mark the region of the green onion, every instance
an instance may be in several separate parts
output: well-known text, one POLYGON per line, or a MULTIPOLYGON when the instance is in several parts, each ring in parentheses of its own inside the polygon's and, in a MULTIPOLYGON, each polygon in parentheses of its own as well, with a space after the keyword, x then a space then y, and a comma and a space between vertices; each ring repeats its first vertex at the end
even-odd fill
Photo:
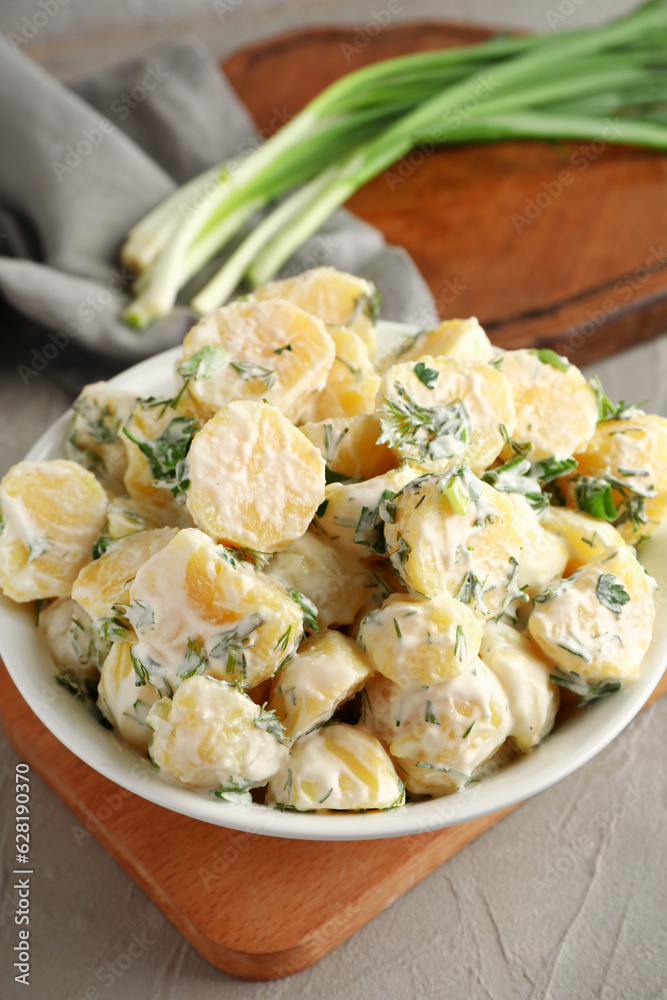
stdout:
POLYGON ((248 154, 207 170, 171 195, 131 229, 122 251, 122 262, 140 273, 134 288, 136 297, 124 314, 127 322, 140 328, 171 310, 181 289, 222 249, 233 244, 226 261, 191 303, 202 314, 226 302, 243 279, 256 286, 272 278, 283 264, 357 189, 415 148, 509 139, 596 140, 667 149, 667 0, 653 0, 605 26, 516 38, 501 35, 477 45, 420 53, 382 61, 349 74, 324 90, 276 134, 248 154), (254 214, 282 198, 253 229, 254 214))

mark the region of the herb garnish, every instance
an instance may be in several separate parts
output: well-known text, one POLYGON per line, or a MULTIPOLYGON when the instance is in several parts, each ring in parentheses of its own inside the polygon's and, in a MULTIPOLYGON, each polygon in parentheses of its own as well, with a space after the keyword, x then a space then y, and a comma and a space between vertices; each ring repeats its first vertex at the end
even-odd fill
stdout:
POLYGON ((152 476, 154 486, 170 490, 179 504, 185 502, 185 491, 190 486, 186 457, 196 430, 194 418, 189 417, 174 417, 159 437, 153 440, 143 441, 134 437, 125 426, 123 430, 124 434, 138 446, 147 459, 152 476))
POLYGON ((381 431, 377 444, 386 443, 393 447, 407 446, 417 448, 420 460, 436 460, 453 457, 463 450, 457 443, 465 444, 471 440, 470 418, 465 405, 460 399, 443 406, 421 407, 398 381, 395 389, 400 398, 394 402, 385 396, 386 409, 377 411, 381 414, 381 431))
POLYGON ((630 419, 642 413, 641 408, 646 401, 644 401, 640 404, 626 404, 623 400, 616 404, 611 401, 604 391, 599 377, 596 375, 590 379, 590 384, 595 393, 598 406, 598 423, 610 420, 619 420, 630 419))
POLYGON ((619 617, 624 605, 630 601, 630 596, 623 586, 616 581, 616 577, 612 574, 600 574, 596 587, 596 596, 600 603, 619 617))
POLYGON ((231 366, 243 380, 262 379, 266 390, 270 389, 275 382, 275 375, 274 371, 266 368, 254 362, 242 362, 231 362, 231 366))
POLYGON ((577 707, 582 708, 601 698, 615 693, 621 690, 622 684, 620 680, 604 679, 595 683, 586 682, 577 672, 566 672, 557 667, 558 673, 550 675, 550 681, 571 691, 579 696, 580 700, 577 707))
POLYGON ((566 359, 551 349, 534 349, 529 351, 530 355, 535 355, 544 365, 550 365, 559 371, 566 372, 571 366, 566 359))
POLYGON ((439 372, 437 370, 427 367, 424 362, 419 361, 414 365, 414 373, 421 383, 425 385, 427 389, 432 390, 439 376, 439 372))

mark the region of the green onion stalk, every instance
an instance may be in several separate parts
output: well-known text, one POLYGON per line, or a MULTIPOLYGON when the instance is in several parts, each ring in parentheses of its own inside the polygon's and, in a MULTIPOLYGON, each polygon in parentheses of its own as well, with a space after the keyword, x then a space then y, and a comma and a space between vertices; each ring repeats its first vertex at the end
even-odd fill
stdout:
POLYGON ((233 249, 218 271, 191 301, 192 307, 203 315, 227 301, 244 279, 256 287, 271 279, 288 259, 355 191, 416 147, 431 148, 455 144, 510 139, 595 140, 667 149, 667 0, 653 0, 605 26, 537 36, 500 36, 476 45, 403 56, 373 64, 345 76, 326 89, 270 139, 246 155, 206 171, 170 195, 131 230, 122 251, 123 264, 138 271, 134 300, 124 314, 127 322, 140 328, 173 309, 179 291, 227 245, 233 249), (256 213, 272 205, 259 222, 256 213))

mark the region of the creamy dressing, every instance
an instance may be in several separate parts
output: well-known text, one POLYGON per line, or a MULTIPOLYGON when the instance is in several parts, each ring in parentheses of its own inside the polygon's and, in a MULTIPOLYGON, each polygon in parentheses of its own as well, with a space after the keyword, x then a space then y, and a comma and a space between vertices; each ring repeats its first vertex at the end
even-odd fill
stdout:
POLYGON ((646 575, 629 550, 624 546, 618 549, 608 549, 559 585, 553 596, 538 604, 529 619, 530 633, 545 653, 565 670, 575 672, 586 680, 595 681, 608 678, 632 680, 636 677, 651 639, 654 611, 652 598, 655 582, 646 575), (625 590, 625 601, 618 611, 612 610, 600 600, 599 588, 602 575, 611 576, 611 583, 625 590))
POLYGON ((208 677, 193 677, 182 684, 171 701, 164 699, 153 707, 148 715, 148 722, 155 732, 150 749, 151 758, 165 772, 188 784, 198 787, 227 787, 233 784, 246 788, 263 785, 279 768, 288 755, 288 748, 260 725, 261 708, 234 686, 208 677))
POLYGON ((302 612, 277 583, 244 568, 240 561, 233 567, 208 536, 194 529, 185 529, 140 568, 130 589, 131 605, 128 613, 132 618, 134 601, 138 605, 142 621, 135 624, 139 641, 133 650, 136 658, 147 667, 150 681, 163 693, 176 689, 188 673, 195 670, 231 681, 238 678, 249 688, 272 676, 281 661, 295 650, 302 631, 302 612))
POLYGON ((538 655, 537 649, 525 635, 502 623, 486 622, 479 656, 500 681, 508 700, 512 721, 509 733, 523 751, 538 744, 552 729, 559 703, 558 688, 549 681, 551 666, 538 655))
POLYGON ((281 300, 261 302, 237 302, 221 308, 201 320, 188 333, 184 342, 184 360, 188 359, 205 345, 222 346, 230 356, 230 363, 210 378, 194 380, 190 385, 193 395, 215 410, 237 399, 266 400, 294 420, 298 418, 305 398, 312 392, 323 388, 335 357, 335 344, 322 322, 291 303, 281 300), (266 376, 249 377, 243 366, 249 364, 260 367, 270 374, 266 376), (274 353, 289 344, 292 350, 274 353))
POLYGON ((497 678, 478 658, 465 671, 453 678, 425 688, 417 687, 404 691, 387 680, 388 697, 376 699, 374 690, 384 682, 370 681, 369 696, 372 711, 368 712, 366 724, 382 738, 390 737, 389 750, 400 766, 406 770, 408 789, 417 793, 441 794, 462 786, 481 764, 499 748, 509 734, 512 720, 507 698, 497 678))
POLYGON ((324 632, 307 643, 280 671, 273 683, 268 705, 278 713, 292 741, 298 739, 317 725, 330 719, 339 705, 348 700, 360 689, 373 673, 373 669, 353 640, 336 632, 324 632))
POLYGON ((404 797, 402 785, 390 759, 377 739, 362 728, 339 724, 318 729, 297 741, 292 748, 289 758, 270 781, 267 790, 267 802, 283 803, 300 810, 319 809, 380 809, 402 804, 404 797))

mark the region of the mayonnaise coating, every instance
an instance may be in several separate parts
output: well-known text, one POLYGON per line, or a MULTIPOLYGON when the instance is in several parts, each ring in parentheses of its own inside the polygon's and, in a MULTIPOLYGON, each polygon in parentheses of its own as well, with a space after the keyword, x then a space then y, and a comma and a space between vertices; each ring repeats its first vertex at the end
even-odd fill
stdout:
POLYGON ((298 740, 292 747, 289 757, 268 783, 266 798, 267 803, 275 803, 299 810, 367 810, 392 808, 403 804, 405 800, 404 787, 389 757, 378 740, 369 732, 357 726, 338 724, 319 728, 298 740))
MULTIPOLYGON (((585 449, 595 430, 598 410, 595 394, 579 369, 552 351, 522 349, 504 352, 498 362, 498 369, 510 383, 516 414, 516 425, 512 437, 521 444, 529 443, 532 447, 529 454, 530 460, 539 460, 554 456, 565 458, 585 449)), ((513 455, 510 445, 505 444, 502 455, 508 461, 513 455)))
POLYGON ((323 388, 335 358, 336 348, 322 321, 287 301, 278 299, 258 302, 250 301, 233 302, 202 318, 187 334, 183 345, 185 362, 204 347, 211 346, 223 349, 230 361, 210 377, 193 380, 189 388, 196 399, 208 407, 211 415, 234 400, 266 400, 292 420, 297 420, 309 394, 323 388))
POLYGON ((109 650, 109 645, 90 629, 91 619, 84 609, 71 598, 57 598, 43 607, 39 612, 38 629, 57 668, 78 678, 83 678, 97 675, 109 650))
POLYGON ((379 441, 386 441, 399 458, 417 461, 430 471, 442 471, 458 461, 466 461, 475 473, 482 473, 500 453, 504 440, 501 428, 511 435, 515 424, 515 413, 510 384, 495 368, 472 359, 446 358, 424 355, 417 361, 396 364, 385 372, 378 393, 376 406, 381 419, 383 434, 379 441))
POLYGON ((325 496, 325 462, 317 449, 276 408, 261 402, 235 401, 219 410, 194 438, 188 457, 190 483, 187 505, 196 525, 216 540, 265 552, 278 551, 303 534, 325 496))
POLYGON ((166 527, 152 530, 138 531, 111 542, 103 555, 83 568, 79 573, 72 587, 72 595, 93 619, 113 618, 116 613, 113 605, 129 603, 131 584, 138 570, 153 555, 166 545, 178 532, 178 528, 166 527))
POLYGON ((653 600, 655 581, 649 577, 626 545, 607 549, 567 579, 561 581, 539 598, 528 622, 530 633, 547 657, 551 658, 563 671, 575 673, 587 683, 608 679, 635 680, 651 639, 655 614, 653 600))
POLYGON ((73 582, 81 568, 91 560, 93 544, 97 539, 105 522, 107 513, 107 497, 100 484, 91 473, 75 462, 67 460, 51 460, 39 462, 21 462, 11 467, 0 483, 0 585, 6 596, 17 602, 70 595, 73 582))
POLYGON ((407 688, 417 685, 430 685, 463 673, 477 657, 482 637, 482 625, 473 612, 459 601, 445 594, 438 595, 429 600, 396 594, 387 598, 382 607, 369 613, 361 622, 356 640, 366 653, 374 667, 400 687, 407 688))
POLYGON ((338 549, 324 538, 312 532, 308 532, 273 557, 264 572, 267 577, 277 581, 288 591, 293 588, 299 591, 317 607, 317 620, 321 627, 340 626, 352 623, 357 613, 366 601, 369 590, 374 588, 377 582, 370 569, 358 558, 351 557, 338 549))
POLYGON ((530 593, 532 572, 524 573, 524 563, 531 568, 526 558, 527 546, 522 522, 509 495, 499 492, 475 477, 467 466, 455 466, 443 473, 426 474, 413 480, 398 493, 384 510, 386 549, 393 566, 412 593, 428 597, 446 593, 467 605, 480 615, 512 614, 516 603, 526 602, 530 593))
POLYGON ((263 785, 277 772, 289 753, 280 723, 273 714, 258 706, 236 686, 209 676, 185 679, 172 698, 162 698, 153 705, 148 714, 147 721, 154 731, 149 748, 151 758, 164 774, 193 787, 236 792, 263 785))
POLYGON ((331 718, 337 708, 352 697, 365 683, 374 672, 371 664, 357 644, 351 639, 336 631, 326 630, 302 645, 297 653, 280 670, 272 682, 268 705, 280 718, 291 740, 297 740, 319 724, 331 718))
POLYGON ((553 666, 545 659, 539 648, 526 633, 522 633, 504 623, 489 621, 484 624, 483 636, 479 655, 484 664, 491 669, 500 682, 507 697, 512 718, 509 734, 521 750, 527 750, 536 745, 551 731, 560 702, 558 687, 548 680, 553 666))
POLYGON ((497 677, 477 658, 463 673, 433 685, 405 690, 379 674, 370 679, 365 689, 367 698, 363 724, 384 743, 406 783, 407 790, 416 794, 443 795, 458 790, 473 776, 477 768, 495 753, 510 733, 512 719, 507 698, 497 677))
POLYGON ((191 674, 206 673, 228 681, 239 680, 245 687, 254 687, 273 675, 281 662, 295 651, 303 630, 303 610, 278 583, 250 569, 232 552, 217 545, 206 535, 195 529, 184 529, 140 568, 130 588, 130 601, 127 616, 136 631, 139 642, 131 649, 139 669, 161 693, 169 693, 191 674))
POLYGON ((113 726, 127 743, 143 753, 147 752, 153 732, 147 721, 148 712, 159 697, 157 690, 149 683, 137 684, 138 678, 130 653, 130 644, 125 642, 114 642, 103 664, 99 683, 97 704, 102 714, 113 726))

